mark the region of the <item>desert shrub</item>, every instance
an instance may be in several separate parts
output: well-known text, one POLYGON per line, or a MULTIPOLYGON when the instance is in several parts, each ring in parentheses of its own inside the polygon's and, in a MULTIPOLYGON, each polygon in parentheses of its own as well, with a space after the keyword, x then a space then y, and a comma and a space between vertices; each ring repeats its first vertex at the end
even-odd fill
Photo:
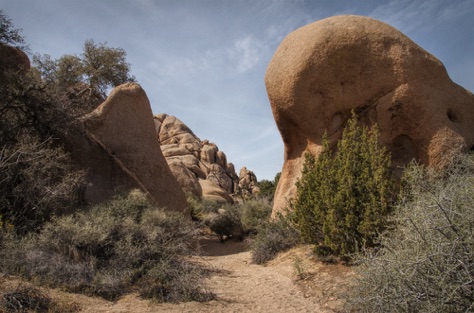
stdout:
POLYGON ((3 292, 0 299, 0 310, 3 312, 25 312, 29 311, 38 312, 49 312, 51 304, 51 299, 37 288, 29 286, 19 286, 13 290, 4 292, 3 292))
POLYGON ((210 230, 216 234, 221 242, 224 242, 225 239, 231 238, 236 238, 243 239, 245 231, 242 221, 242 207, 237 204, 225 204, 219 209, 217 213, 212 213, 207 215, 205 219, 205 223, 209 226, 210 230))
MULTIPOLYGON (((18 233, 24 233, 35 230, 45 222, 51 214, 66 210, 78 204, 83 173, 72 167, 69 157, 60 146, 58 138, 67 131, 78 131, 77 123, 73 123, 68 111, 63 109, 58 98, 48 92, 45 85, 32 69, 28 73, 25 69, 19 70, 15 64, 0 64, 0 212, 3 222, 13 226, 18 233)), ((10 59, 8 55, 10 50, 4 44, 22 45, 25 41, 19 34, 19 30, 15 30, 10 20, 0 10, 0 63, 10 59)))
POLYGON ((16 287, 4 288, 0 291, 0 312, 5 312, 12 313, 19 312, 58 313, 70 313, 77 312, 79 308, 76 303, 64 303, 50 297, 47 292, 28 284, 18 284, 16 287))
MULTIPOLYGON (((261 224, 265 222, 269 219, 272 209, 268 202, 263 198, 247 200, 241 203, 229 204, 219 204, 208 209, 206 211, 202 210, 200 215, 205 224, 216 234, 221 242, 228 238, 236 238, 243 239, 244 236, 256 233, 261 224)), ((210 201, 203 200, 204 205, 210 201)))
POLYGON ((165 287, 164 294, 173 296, 160 296, 155 299, 161 301, 201 300, 207 297, 205 292, 200 289, 202 273, 201 268, 190 261, 185 261, 185 257, 195 254, 195 227, 182 214, 165 212, 154 207, 141 192, 133 192, 126 198, 118 198, 104 205, 97 206, 73 215, 58 217, 46 224, 40 233, 21 239, 10 236, 8 240, 4 239, 0 255, 0 266, 4 273, 15 274, 48 286, 60 287, 70 291, 98 295, 108 299, 114 299, 130 291, 133 286, 138 286, 138 290, 146 296, 154 293, 145 292, 149 285, 143 281, 151 281, 165 287), (171 269, 182 270, 180 275, 169 273, 171 269))
POLYGON ((454 167, 442 175, 426 170, 419 166, 413 166, 407 169, 405 175, 405 184, 399 206, 395 212, 393 219, 396 229, 381 236, 381 250, 368 252, 360 260, 361 264, 357 269, 358 274, 348 297, 348 309, 363 312, 473 312, 474 305, 474 211, 472 206, 474 202, 474 156, 471 155, 460 159, 454 167))
POLYGON ((79 193, 84 181, 84 171, 78 170, 72 166, 68 155, 59 147, 55 147, 52 140, 48 139, 43 142, 34 136, 21 136, 14 145, 6 145, 0 152, 0 216, 5 223, 14 227, 16 233, 25 233, 35 230, 39 227, 53 215, 63 212, 79 203, 79 193))
POLYGON ((263 224, 251 241, 251 255, 252 261, 258 264, 262 264, 276 257, 279 252, 283 252, 295 246, 300 243, 300 232, 295 228, 290 216, 279 215, 278 217, 263 224))
POLYGON ((202 283, 202 278, 203 270, 195 265, 187 262, 180 262, 166 261, 156 263, 145 275, 139 282, 139 292, 142 297, 155 300, 159 302, 170 302, 197 301, 204 302, 214 299, 214 295, 210 293, 202 291, 204 287, 202 283))
POLYGON ((260 191, 259 190, 258 196, 269 200, 269 201, 273 201, 274 195, 282 172, 278 172, 280 173, 277 173, 273 181, 263 179, 257 183, 257 187, 259 187, 260 191))
POLYGON ((252 234, 257 233, 261 225, 268 221, 271 215, 272 210, 272 206, 264 199, 251 199, 239 204, 242 212, 241 217, 243 227, 246 232, 252 234))
POLYGON ((223 205, 223 203, 221 202, 205 199, 200 199, 196 196, 192 194, 187 194, 187 204, 188 208, 191 212, 193 219, 200 221, 204 220, 209 214, 216 214, 223 205))
POLYGON ((394 192, 390 168, 390 157, 387 151, 378 141, 377 125, 369 129, 359 125, 355 113, 348 122, 341 138, 338 142, 336 152, 332 153, 327 137, 323 137, 323 150, 317 159, 309 153, 306 156, 301 178, 297 184, 297 195, 291 205, 295 213, 295 222, 301 233, 304 240, 309 243, 322 244, 331 250, 334 254, 343 256, 351 254, 366 246, 375 246, 378 235, 387 227, 386 218, 390 212, 394 192))

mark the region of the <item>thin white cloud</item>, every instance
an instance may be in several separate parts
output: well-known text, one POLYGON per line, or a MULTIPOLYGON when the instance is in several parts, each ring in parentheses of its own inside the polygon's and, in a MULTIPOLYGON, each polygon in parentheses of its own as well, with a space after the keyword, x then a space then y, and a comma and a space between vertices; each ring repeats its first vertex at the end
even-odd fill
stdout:
POLYGON ((236 68, 239 73, 244 73, 248 71, 258 64, 261 60, 264 54, 266 49, 264 43, 259 40, 252 35, 250 35, 237 39, 234 43, 234 47, 229 51, 230 57, 237 61, 236 64, 236 68))
POLYGON ((441 23, 449 21, 454 21, 459 18, 468 14, 472 14, 474 10, 473 0, 455 1, 431 0, 393 0, 381 5, 374 9, 370 15, 408 33, 413 33, 432 30, 441 23))

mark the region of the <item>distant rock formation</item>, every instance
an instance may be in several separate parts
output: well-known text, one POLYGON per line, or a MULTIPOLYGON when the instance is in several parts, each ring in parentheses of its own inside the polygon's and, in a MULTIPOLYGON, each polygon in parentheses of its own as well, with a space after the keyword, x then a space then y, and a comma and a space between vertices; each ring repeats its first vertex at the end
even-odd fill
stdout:
POLYGON ((282 212, 288 200, 295 196, 296 182, 301 174, 305 151, 317 156, 320 152, 323 133, 327 132, 332 145, 340 138, 344 126, 354 109, 361 121, 368 125, 377 123, 381 133, 380 140, 391 150, 394 167, 403 166, 413 159, 434 167, 442 167, 450 155, 459 150, 473 148, 474 142, 474 95, 451 81, 442 63, 393 27, 381 22, 367 17, 344 15, 320 20, 290 33, 282 42, 268 66, 265 81, 274 117, 285 145, 284 165, 276 192, 273 213, 282 212))
POLYGON ((239 183, 238 185, 240 190, 242 190, 243 196, 249 196, 252 194, 256 194, 260 192, 259 186, 258 188, 257 185, 257 178, 253 171, 248 170, 245 166, 240 170, 239 175, 239 183))
POLYGON ((137 84, 129 83, 118 87, 113 90, 105 102, 100 105, 97 109, 83 118, 87 131, 86 138, 68 135, 77 146, 71 151, 74 158, 91 172, 85 194, 86 200, 93 203, 103 201, 122 189, 129 190, 133 188, 141 188, 159 206, 169 210, 184 212, 186 208, 186 201, 185 196, 169 168, 161 152, 159 142, 156 137, 152 113, 149 101, 143 89, 137 84))
MULTIPOLYGON (((237 197, 245 194, 252 194, 256 181, 255 174, 251 173, 253 177, 245 179, 254 183, 240 184, 240 178, 235 172, 234 165, 228 162, 225 153, 219 150, 217 146, 207 140, 202 141, 181 121, 177 118, 173 116, 165 114, 159 114, 154 117, 155 123, 155 127, 161 146, 162 151, 169 165, 171 170, 184 191, 189 192, 200 198, 204 198, 224 202, 233 202, 233 197, 237 197)), ((249 172, 245 168, 245 173, 249 172)))

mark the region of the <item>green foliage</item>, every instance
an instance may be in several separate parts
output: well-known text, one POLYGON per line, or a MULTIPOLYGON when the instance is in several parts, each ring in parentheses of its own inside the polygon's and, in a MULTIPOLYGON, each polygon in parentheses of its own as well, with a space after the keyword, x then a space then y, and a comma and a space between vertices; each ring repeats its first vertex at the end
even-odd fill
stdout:
POLYGON ((262 224, 266 223, 269 219, 271 215, 272 210, 272 206, 263 199, 251 199, 253 200, 248 200, 238 205, 241 207, 241 218, 243 227, 246 233, 250 233, 252 234, 257 233, 262 224))
POLYGON ((242 211, 240 207, 236 205, 226 204, 219 209, 217 213, 211 214, 206 217, 205 222, 209 227, 211 231, 215 233, 218 237, 221 242, 224 242, 225 239, 231 238, 237 238, 242 240, 245 232, 244 227, 242 221, 242 211))
POLYGON ((205 219, 207 215, 214 213, 216 214, 223 205, 221 202, 214 201, 206 199, 200 199, 192 194, 187 194, 187 204, 188 208, 191 212, 193 219, 201 221, 205 219))
POLYGON ((332 154, 327 137, 323 138, 322 151, 317 160, 310 153, 306 154, 302 177, 297 184, 297 197, 291 204, 295 213, 295 221, 305 241, 311 243, 324 245, 337 255, 350 255, 365 246, 374 246, 378 235, 384 230, 387 225, 386 218, 390 211, 393 194, 393 187, 390 169, 390 158, 385 148, 378 143, 378 132, 376 126, 370 129, 358 125, 357 118, 354 113, 352 117, 348 122, 342 136, 337 145, 336 154, 332 154))
POLYGON ((13 68, 0 71, 0 212, 3 221, 8 225, 12 225, 18 233, 24 233, 37 229, 52 214, 68 210, 78 204, 84 173, 74 168, 69 158, 57 141, 66 130, 79 132, 81 129, 62 108, 57 98, 48 93, 43 83, 32 73, 26 73, 13 68))
POLYGON ((63 288, 70 291, 98 295, 108 299, 115 299, 132 290, 137 290, 145 297, 151 297, 156 300, 170 302, 194 300, 201 301, 208 299, 212 296, 199 288, 203 272, 200 266, 183 258, 195 254, 195 230, 193 224, 186 220, 182 214, 174 213, 166 213, 154 207, 141 192, 133 192, 127 198, 114 200, 104 205, 97 206, 75 214, 59 217, 46 224, 39 233, 22 239, 11 236, 4 238, 0 252, 0 267, 3 273, 19 275, 23 277, 48 286, 63 288))
POLYGON ((14 28, 12 21, 8 17, 2 9, 0 9, 0 44, 6 44, 15 46, 21 48, 25 48, 24 44, 25 42, 23 36, 20 35, 21 29, 14 28))
POLYGON ((256 233, 261 224, 267 221, 270 216, 272 208, 263 198, 247 200, 241 203, 228 204, 204 199, 200 200, 193 196, 188 196, 188 205, 191 209, 192 214, 195 220, 202 221, 210 230, 216 234, 221 242, 223 242, 230 237, 242 239, 246 235, 256 233))
POLYGON ((263 264, 276 257, 279 252, 283 252, 297 245, 300 241, 301 236, 298 230, 295 228, 291 217, 280 215, 278 217, 265 223, 260 226, 256 235, 251 242, 251 255, 252 261, 258 264, 263 264))
POLYGON ((347 311, 368 312, 472 312, 474 308, 474 211, 472 206, 474 202, 474 155, 462 156, 455 166, 444 173, 436 173, 415 165, 408 168, 405 172, 403 193, 398 207, 392 219, 395 229, 384 234, 381 239, 381 248, 376 251, 368 251, 361 257, 353 285, 347 296, 347 311))
POLYGON ((43 79, 47 84, 50 91, 63 99, 69 109, 73 111, 76 116, 90 112, 106 98, 109 89, 127 82, 131 82, 135 81, 134 76, 130 75, 130 64, 126 62, 126 52, 121 48, 108 47, 105 42, 96 44, 93 40, 87 40, 84 44, 83 52, 80 56, 74 55, 65 55, 56 60, 52 60, 49 55, 35 55, 33 58, 33 63, 43 79))
POLYGON ((281 173, 280 171, 279 173, 277 173, 273 181, 265 180, 265 179, 258 182, 257 187, 261 188, 260 189, 259 196, 267 199, 271 201, 273 201, 274 196, 275 192, 281 173))
POLYGON ((101 95, 105 97, 108 88, 117 86, 126 82, 135 81, 134 77, 129 75, 130 65, 126 61, 126 52, 121 48, 115 48, 107 47, 105 42, 97 44, 92 40, 87 40, 84 44, 84 50, 82 56, 82 64, 86 82, 93 88, 98 91, 101 95))
POLYGON ((0 216, 5 223, 13 227, 17 233, 25 233, 36 230, 53 215, 62 213, 68 209, 76 206, 78 201, 78 193, 84 182, 84 173, 73 168, 70 164, 69 156, 60 148, 52 146, 51 139, 41 143, 38 138, 24 136, 11 146, 4 146, 0 153, 0 216))

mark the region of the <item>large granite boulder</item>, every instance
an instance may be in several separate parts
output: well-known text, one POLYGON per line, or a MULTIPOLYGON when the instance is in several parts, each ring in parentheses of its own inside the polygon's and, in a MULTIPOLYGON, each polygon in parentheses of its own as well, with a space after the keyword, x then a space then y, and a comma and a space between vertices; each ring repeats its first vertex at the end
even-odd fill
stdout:
MULTIPOLYGON (((186 201, 185 196, 177 181, 173 175, 161 151, 159 141, 156 135, 154 122, 150 104, 145 92, 138 84, 128 83, 114 89, 106 100, 94 111, 83 118, 90 137, 103 148, 126 175, 132 180, 134 185, 146 192, 156 204, 168 210, 184 212, 186 208, 186 201)), ((96 185, 89 188, 91 195, 95 193, 95 188, 101 189, 103 187, 96 185)), ((101 180, 114 179, 111 177, 105 177, 101 180)), ((89 155, 91 159, 95 155, 89 155)))
POLYGON ((394 167, 402 166, 414 158, 427 166, 442 167, 452 154, 462 149, 470 149, 474 143, 474 98, 473 94, 451 81, 442 63, 403 34, 389 25, 367 17, 344 15, 320 20, 290 33, 282 42, 268 66, 265 81, 274 117, 285 145, 284 165, 276 192, 273 213, 281 212, 289 200, 295 196, 295 183, 300 178, 305 152, 309 152, 316 156, 320 153, 322 137, 326 131, 333 145, 340 137, 344 126, 354 109, 362 122, 368 125, 377 123, 380 130, 380 140, 391 150, 394 167))
POLYGON ((228 162, 225 153, 218 148, 215 144, 206 140, 201 140, 181 121, 176 117, 166 114, 159 114, 154 116, 155 124, 155 129, 161 144, 162 151, 174 175, 184 191, 191 193, 198 197, 223 202, 232 202, 236 199, 240 198, 243 194, 251 194, 253 189, 246 190, 239 185, 239 177, 235 172, 234 164, 228 162))

